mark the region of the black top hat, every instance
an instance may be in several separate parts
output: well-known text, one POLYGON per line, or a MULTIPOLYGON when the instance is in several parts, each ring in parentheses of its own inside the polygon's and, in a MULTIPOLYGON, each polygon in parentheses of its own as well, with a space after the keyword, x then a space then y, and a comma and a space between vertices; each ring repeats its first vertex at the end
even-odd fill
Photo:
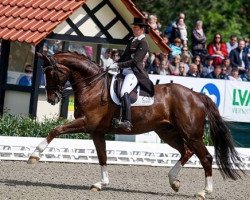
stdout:
POLYGON ((133 22, 132 25, 146 26, 149 26, 146 19, 144 18, 137 18, 135 17, 133 22))

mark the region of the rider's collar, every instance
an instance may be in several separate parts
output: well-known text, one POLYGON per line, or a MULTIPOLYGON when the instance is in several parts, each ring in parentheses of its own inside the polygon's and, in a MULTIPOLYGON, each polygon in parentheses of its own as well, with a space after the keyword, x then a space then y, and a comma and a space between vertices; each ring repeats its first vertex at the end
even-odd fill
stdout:
POLYGON ((145 34, 143 34, 137 37, 135 37, 134 36, 133 41, 137 40, 141 40, 141 39, 145 38, 145 34))

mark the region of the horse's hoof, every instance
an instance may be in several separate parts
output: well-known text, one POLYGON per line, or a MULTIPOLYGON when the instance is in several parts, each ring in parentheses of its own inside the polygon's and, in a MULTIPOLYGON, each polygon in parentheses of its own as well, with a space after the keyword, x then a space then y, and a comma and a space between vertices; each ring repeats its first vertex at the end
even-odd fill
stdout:
POLYGON ((29 164, 34 164, 39 163, 37 162, 41 159, 39 158, 40 157, 30 156, 27 162, 29 164))
POLYGON ((93 185, 92 185, 90 189, 91 191, 96 192, 101 191, 101 189, 93 185))
POLYGON ((176 192, 178 192, 180 187, 180 181, 178 180, 176 180, 174 181, 173 182, 171 185, 171 188, 176 192))
POLYGON ((196 199, 197 200, 205 200, 205 193, 206 192, 202 191, 200 192, 195 195, 196 199))

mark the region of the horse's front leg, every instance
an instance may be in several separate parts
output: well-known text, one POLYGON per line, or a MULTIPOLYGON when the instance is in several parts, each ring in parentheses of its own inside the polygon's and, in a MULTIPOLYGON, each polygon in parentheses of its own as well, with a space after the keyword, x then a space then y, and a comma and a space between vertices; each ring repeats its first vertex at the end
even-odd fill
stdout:
POLYGON ((94 144, 95 144, 96 149, 99 162, 99 163, 101 167, 101 181, 96 183, 91 186, 91 190, 94 191, 100 191, 101 189, 109 184, 109 180, 107 168, 107 161, 106 148, 105 135, 102 133, 93 133, 92 135, 94 144))
POLYGON ((86 125, 85 118, 84 116, 83 118, 79 118, 72 121, 63 125, 61 125, 57 127, 50 131, 46 139, 39 144, 34 151, 30 156, 28 162, 28 164, 33 164, 37 163, 40 159, 40 156, 41 154, 46 148, 53 139, 58 136, 63 134, 70 133, 75 133, 84 132, 88 131, 86 129, 85 123, 86 125))

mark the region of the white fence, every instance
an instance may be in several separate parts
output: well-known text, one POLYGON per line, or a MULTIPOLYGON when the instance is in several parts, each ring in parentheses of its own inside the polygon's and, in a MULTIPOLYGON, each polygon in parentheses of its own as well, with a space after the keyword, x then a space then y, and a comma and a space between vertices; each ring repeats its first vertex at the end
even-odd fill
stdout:
MULTIPOLYGON (((115 141, 107 141, 107 148, 108 164, 150 165, 153 166, 172 166, 180 159, 180 155, 177 151, 166 144, 146 143, 123 142, 115 141)), ((84 163, 98 163, 98 160, 95 148, 92 140, 84 140, 62 139, 54 139, 41 156, 41 161, 84 163)), ((13 137, 12 137, 0 136, 0 160, 21 160, 26 161, 35 148, 44 138, 13 137)), ((238 151, 243 162, 243 169, 250 170, 250 149, 244 148, 237 148, 238 151)), ((185 166, 188 167, 201 167, 200 163, 197 157, 193 156, 185 166)), ((207 147, 212 156, 214 154, 214 147, 207 147)), ((215 161, 213 164, 213 168, 217 168, 215 161)))

